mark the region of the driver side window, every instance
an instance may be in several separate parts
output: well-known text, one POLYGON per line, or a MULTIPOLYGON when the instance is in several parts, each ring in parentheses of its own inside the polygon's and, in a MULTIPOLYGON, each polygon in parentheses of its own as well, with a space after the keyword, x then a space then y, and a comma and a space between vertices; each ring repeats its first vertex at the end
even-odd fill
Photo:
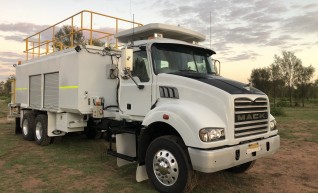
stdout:
POLYGON ((148 62, 147 55, 146 51, 138 51, 133 53, 133 59, 134 59, 133 63, 133 67, 132 76, 137 76, 141 82, 147 82, 150 80, 147 68, 148 66, 148 62))

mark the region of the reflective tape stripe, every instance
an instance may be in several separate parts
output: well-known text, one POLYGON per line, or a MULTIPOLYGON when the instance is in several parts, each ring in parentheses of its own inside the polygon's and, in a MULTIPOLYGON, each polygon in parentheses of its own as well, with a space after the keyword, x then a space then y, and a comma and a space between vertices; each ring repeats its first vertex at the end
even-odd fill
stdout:
POLYGON ((15 88, 16 91, 23 90, 28 90, 28 88, 15 88))
POLYGON ((78 88, 78 86, 59 86, 59 89, 74 89, 78 88))

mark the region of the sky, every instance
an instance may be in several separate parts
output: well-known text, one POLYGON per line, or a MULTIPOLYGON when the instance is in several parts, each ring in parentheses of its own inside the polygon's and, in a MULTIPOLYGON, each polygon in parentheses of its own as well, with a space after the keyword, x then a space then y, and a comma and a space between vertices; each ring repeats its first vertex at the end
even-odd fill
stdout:
MULTIPOLYGON (((19 60, 25 60, 24 52, 25 46, 23 39, 82 10, 89 10, 125 19, 132 20, 134 14, 134 21, 144 24, 153 23, 163 23, 180 26, 194 30, 206 35, 206 41, 200 43, 214 50, 217 54, 212 57, 221 61, 221 75, 228 78, 243 82, 248 82, 252 69, 266 67, 272 64, 274 60, 274 55, 281 55, 282 51, 292 51, 301 60, 304 66, 312 65, 317 69, 313 79, 318 79, 318 0, 218 0, 141 0, 53 0, 16 0, 8 1, 0 0, 1 5, 0 10, 0 81, 5 80, 10 75, 15 73, 14 65, 19 60)), ((102 29, 110 26, 99 24, 102 29)))

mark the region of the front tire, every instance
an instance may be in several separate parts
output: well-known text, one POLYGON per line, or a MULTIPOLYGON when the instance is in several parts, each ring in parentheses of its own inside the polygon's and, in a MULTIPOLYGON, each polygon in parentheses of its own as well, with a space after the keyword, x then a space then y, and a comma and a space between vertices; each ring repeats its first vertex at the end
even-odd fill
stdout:
POLYGON ((249 162, 236 166, 233 167, 226 170, 232 173, 242 173, 247 171, 253 167, 256 161, 256 160, 249 162))
POLYGON ((159 192, 169 193, 184 192, 188 192, 194 187, 192 183, 192 178, 195 176, 189 161, 189 157, 186 153, 185 146, 180 138, 175 136, 163 136, 154 140, 147 149, 145 163, 146 161, 146 168, 148 176, 151 181, 155 187, 159 192))
POLYGON ((36 123, 35 130, 35 140, 36 144, 43 146, 49 145, 51 141, 51 139, 47 134, 47 116, 43 114, 41 114, 37 116, 35 122, 36 123))
POLYGON ((22 124, 22 135, 24 139, 30 141, 34 140, 35 124, 35 117, 33 113, 29 112, 28 112, 23 115, 22 124))

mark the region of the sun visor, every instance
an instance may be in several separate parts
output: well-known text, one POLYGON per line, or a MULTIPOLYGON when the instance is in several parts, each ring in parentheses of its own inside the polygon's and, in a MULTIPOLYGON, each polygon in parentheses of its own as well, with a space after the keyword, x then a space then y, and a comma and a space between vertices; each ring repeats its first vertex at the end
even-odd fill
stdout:
POLYGON ((148 24, 143 26, 137 27, 133 29, 125 30, 117 33, 114 37, 117 38, 120 42, 125 43, 131 42, 132 38, 134 40, 132 41, 140 40, 144 40, 148 39, 155 38, 155 34, 163 34, 159 38, 163 37, 164 38, 174 39, 184 41, 190 43, 197 42, 201 42, 205 40, 205 35, 202 34, 192 30, 187 29, 182 27, 164 24, 156 23, 151 23, 153 24, 148 24))

